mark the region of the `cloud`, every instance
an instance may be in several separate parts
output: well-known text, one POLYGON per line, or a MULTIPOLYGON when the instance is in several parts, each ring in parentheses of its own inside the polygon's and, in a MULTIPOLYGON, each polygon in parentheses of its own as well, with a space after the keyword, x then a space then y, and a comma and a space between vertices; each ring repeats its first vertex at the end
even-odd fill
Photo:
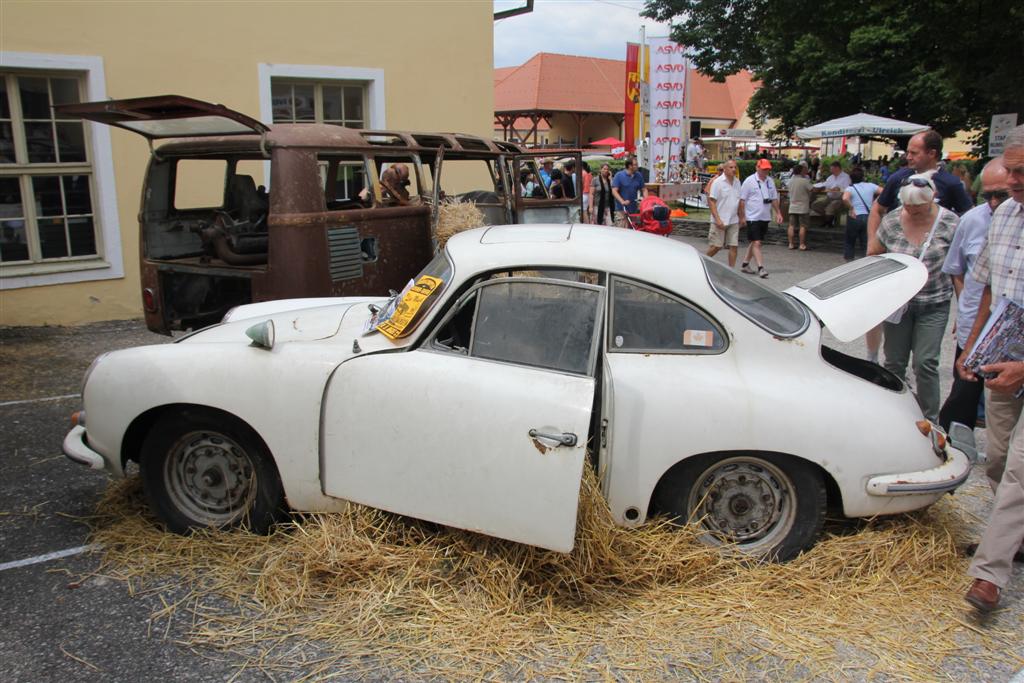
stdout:
MULTIPOLYGON (((540 51, 621 60, 625 60, 626 42, 639 42, 641 24, 647 26, 647 37, 668 35, 670 26, 641 18, 639 14, 644 4, 642 0, 535 0, 533 12, 504 19, 494 24, 494 67, 519 66, 540 51)), ((523 0, 495 0, 495 11, 523 6, 523 0)))

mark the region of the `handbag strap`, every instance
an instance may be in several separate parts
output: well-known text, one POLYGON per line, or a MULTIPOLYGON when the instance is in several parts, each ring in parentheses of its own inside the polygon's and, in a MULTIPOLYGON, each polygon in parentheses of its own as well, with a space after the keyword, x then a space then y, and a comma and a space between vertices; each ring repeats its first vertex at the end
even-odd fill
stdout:
POLYGON ((856 183, 855 185, 851 185, 851 189, 855 191, 858 197, 862 202, 862 203, 867 209, 870 214, 871 205, 866 202, 858 189, 856 183))
POLYGON ((918 256, 918 260, 922 260, 925 253, 930 245, 937 227, 941 219, 944 209, 940 206, 937 213, 936 218, 918 256))

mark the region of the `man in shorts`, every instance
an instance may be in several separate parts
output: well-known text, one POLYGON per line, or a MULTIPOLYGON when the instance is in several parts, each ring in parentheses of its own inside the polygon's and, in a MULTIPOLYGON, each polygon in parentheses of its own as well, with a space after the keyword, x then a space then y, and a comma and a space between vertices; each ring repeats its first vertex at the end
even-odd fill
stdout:
POLYGON ((770 175, 771 161, 761 158, 756 165, 756 173, 746 178, 741 185, 738 214, 740 227, 746 226, 749 245, 744 260, 741 265, 741 271, 748 274, 756 274, 762 278, 768 278, 768 272, 763 263, 762 244, 773 214, 777 223, 782 224, 783 220, 780 209, 779 194, 770 175), (749 266, 751 258, 757 263, 756 272, 749 266))
POLYGON ((712 257, 724 246, 728 246, 728 260, 730 268, 735 267, 737 258, 739 223, 738 213, 741 184, 736 175, 737 166, 735 161, 729 160, 722 167, 722 174, 712 181, 708 195, 708 203, 711 215, 707 256, 712 257))

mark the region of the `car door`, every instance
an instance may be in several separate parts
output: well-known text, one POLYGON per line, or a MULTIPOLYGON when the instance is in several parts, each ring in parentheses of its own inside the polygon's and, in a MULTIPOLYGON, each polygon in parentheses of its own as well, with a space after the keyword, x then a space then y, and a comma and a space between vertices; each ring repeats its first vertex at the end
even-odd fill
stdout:
POLYGON ((322 410, 321 471, 323 491, 328 495, 435 522, 563 552, 573 548, 579 490, 595 388, 594 371, 604 300, 603 286, 536 278, 500 278, 479 283, 458 300, 416 350, 356 357, 340 365, 328 385, 322 410))
MULTIPOLYGON (((509 176, 513 179, 514 191, 515 213, 514 222, 519 224, 542 223, 568 223, 578 219, 582 210, 582 196, 587 191, 581 187, 573 198, 549 198, 546 190, 543 198, 523 197, 520 174, 523 169, 533 172, 541 185, 539 169, 543 158, 551 156, 552 154, 524 154, 516 155, 511 158, 513 169, 509 176)), ((558 153, 575 159, 578 177, 582 178, 582 157, 578 151, 558 153)))

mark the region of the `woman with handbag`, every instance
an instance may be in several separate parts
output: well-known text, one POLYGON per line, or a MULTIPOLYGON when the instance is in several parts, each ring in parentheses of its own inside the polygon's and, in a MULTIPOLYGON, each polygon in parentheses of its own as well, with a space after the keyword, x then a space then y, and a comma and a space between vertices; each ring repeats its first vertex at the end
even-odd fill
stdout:
POLYGON ((593 199, 591 203, 592 209, 595 214, 594 221, 597 225, 615 225, 614 201, 611 184, 612 176, 609 164, 605 163, 601 167, 599 173, 593 177, 591 188, 593 199), (606 211, 610 217, 609 223, 605 221, 606 211))
POLYGON ((855 167, 850 171, 851 185, 844 191, 842 199, 848 210, 849 217, 846 224, 844 251, 844 260, 849 261, 854 259, 858 252, 862 255, 867 246, 867 222, 874 200, 882 191, 881 187, 873 183, 865 182, 863 168, 855 167))
POLYGON ((916 398, 926 418, 937 422, 940 404, 938 368, 942 341, 947 323, 953 291, 950 277, 941 270, 959 220, 956 215, 935 203, 935 187, 928 173, 907 177, 899 191, 901 206, 885 216, 868 248, 869 256, 890 252, 911 255, 921 260, 928 270, 928 279, 920 291, 884 322, 884 367, 902 379, 906 377, 907 364, 911 357, 916 383, 916 398))

